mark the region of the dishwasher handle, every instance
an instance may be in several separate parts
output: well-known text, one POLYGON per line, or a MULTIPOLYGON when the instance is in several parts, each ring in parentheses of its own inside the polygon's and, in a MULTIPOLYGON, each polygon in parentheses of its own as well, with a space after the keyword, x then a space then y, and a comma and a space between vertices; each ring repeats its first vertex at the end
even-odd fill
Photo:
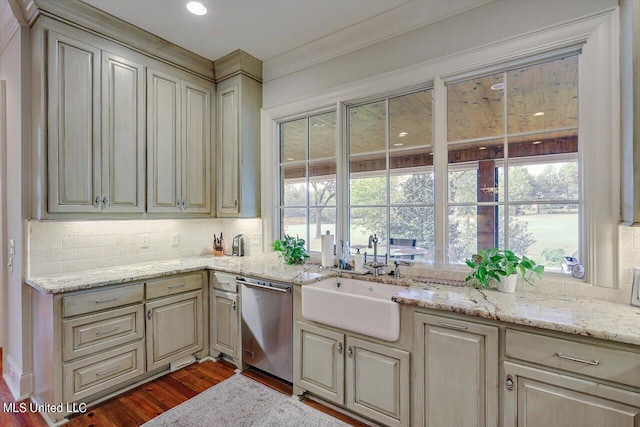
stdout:
POLYGON ((258 284, 248 282, 243 280, 237 279, 236 282, 244 285, 257 288, 285 293, 289 293, 290 289, 290 288, 286 287, 282 288, 278 287, 269 286, 258 284))

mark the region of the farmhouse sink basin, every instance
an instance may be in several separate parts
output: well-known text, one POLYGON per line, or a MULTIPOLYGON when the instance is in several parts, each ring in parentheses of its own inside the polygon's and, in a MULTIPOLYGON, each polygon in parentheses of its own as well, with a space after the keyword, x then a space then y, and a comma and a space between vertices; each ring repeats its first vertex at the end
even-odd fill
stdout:
POLYGON ((400 326, 400 311, 399 304, 390 300, 398 292, 403 288, 396 286, 354 279, 336 278, 331 278, 311 284, 302 286, 302 316, 307 319, 335 327, 388 341, 395 341, 399 338, 400 326))

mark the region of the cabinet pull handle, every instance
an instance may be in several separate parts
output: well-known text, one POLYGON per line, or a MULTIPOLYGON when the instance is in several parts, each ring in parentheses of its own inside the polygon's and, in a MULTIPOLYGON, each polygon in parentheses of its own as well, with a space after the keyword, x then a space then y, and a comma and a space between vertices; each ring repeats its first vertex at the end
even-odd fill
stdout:
POLYGON ((101 300, 95 300, 95 303, 98 304, 110 302, 117 301, 118 297, 112 297, 114 298, 110 298, 101 300))
POLYGON ((234 208, 237 208, 238 206, 238 200, 236 200, 238 199, 234 200, 234 208))
POLYGON ((463 325, 457 325, 449 323, 444 322, 442 321, 438 321, 439 325, 445 327, 460 330, 464 331, 468 329, 468 327, 463 325))
POLYGON ((342 342, 339 342, 337 346, 337 350, 339 354, 342 354, 343 352, 343 346, 342 342))
POLYGON ((152 316, 152 310, 148 310, 147 315, 147 319, 150 320, 151 320, 152 316))
POLYGON ((585 364, 593 366, 595 366, 599 365, 600 361, 596 360, 589 361, 584 359, 576 358, 569 356, 566 355, 560 352, 555 353, 559 358, 571 361, 585 364))
POLYGON ((99 196, 98 195, 95 199, 93 204, 94 208, 98 208, 100 207, 101 197, 99 196))
POLYGON ((235 312, 237 305, 236 301, 233 301, 231 307, 232 305, 232 308, 235 312))
POLYGON ((99 336, 115 332, 119 330, 119 326, 116 326, 116 327, 109 330, 101 331, 96 331, 95 334, 97 336, 99 336))
POLYGON ((347 351, 348 356, 351 358, 353 357, 354 352, 352 346, 348 346, 347 351))
POLYGON ((105 375, 109 373, 117 371, 120 367, 121 366, 117 365, 112 368, 99 372, 95 373, 97 377, 105 375))
POLYGON ((179 283, 181 284, 169 285, 168 288, 170 290, 176 288, 180 288, 185 286, 185 283, 179 283))
POLYGON ((109 200, 108 196, 104 196, 102 200, 102 205, 106 207, 108 205, 109 201, 109 200))

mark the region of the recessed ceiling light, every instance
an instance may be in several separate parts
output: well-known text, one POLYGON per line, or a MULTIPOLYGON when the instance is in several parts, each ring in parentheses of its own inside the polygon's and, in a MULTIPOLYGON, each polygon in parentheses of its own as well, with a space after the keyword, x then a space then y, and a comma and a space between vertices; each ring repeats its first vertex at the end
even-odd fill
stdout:
POLYGON ((429 155, 433 156, 433 152, 430 152, 429 155))
POLYGON ((295 159, 291 157, 290 157, 285 159, 288 161, 292 161, 295 159))
POLYGON ((482 146, 478 148, 480 149, 478 150, 485 150, 488 148, 484 146, 482 146))
POLYGON ((320 128, 325 126, 325 124, 320 122, 315 122, 317 123, 313 123, 314 128, 315 127, 319 127, 320 128))
POLYGON ((404 144, 399 142, 398 143, 394 143, 394 147, 395 146, 399 147, 397 146, 403 146, 404 144))
POLYGON ((398 136, 400 137, 404 137, 409 134, 406 132, 400 132, 398 136))
POLYGON ((493 85, 492 84, 491 89, 495 91, 504 89, 505 85, 504 83, 497 83, 493 85))
POLYGON ((546 114, 543 112, 537 112, 533 115, 537 117, 541 116, 543 116, 546 114))
POLYGON ((201 3, 196 1, 192 1, 188 3, 187 3, 186 7, 188 11, 196 15, 204 15, 208 12, 207 11, 206 7, 201 3))
POLYGON ((536 141, 532 142, 533 145, 537 145, 542 143, 542 141, 536 141))

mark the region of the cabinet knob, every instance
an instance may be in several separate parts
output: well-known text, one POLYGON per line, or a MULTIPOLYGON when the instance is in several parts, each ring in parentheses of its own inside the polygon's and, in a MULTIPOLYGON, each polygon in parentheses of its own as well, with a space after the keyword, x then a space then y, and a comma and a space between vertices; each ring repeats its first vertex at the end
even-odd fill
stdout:
POLYGON ((343 345, 340 341, 337 346, 337 350, 339 354, 342 354, 343 352, 343 345))
POLYGON ((354 352, 352 346, 348 346, 347 351, 348 356, 351 358, 353 357, 354 352))
POLYGON ((237 305, 236 301, 233 301, 231 306, 233 310, 236 310, 237 306, 237 305))
POLYGON ((234 200, 234 208, 237 208, 238 206, 238 200, 236 200, 238 199, 234 200))
POLYGON ((106 207, 108 205, 109 201, 109 200, 108 196, 104 196, 102 200, 102 205, 106 207))
POLYGON ((152 310, 148 310, 147 315, 147 319, 150 320, 151 320, 152 316, 152 310))
POLYGON ((506 387, 506 388, 508 391, 512 391, 514 387, 514 381, 511 375, 507 375, 505 383, 506 387))
POLYGON ((94 208, 99 208, 100 206, 101 201, 101 197, 99 196, 98 195, 95 199, 93 204, 94 208))

